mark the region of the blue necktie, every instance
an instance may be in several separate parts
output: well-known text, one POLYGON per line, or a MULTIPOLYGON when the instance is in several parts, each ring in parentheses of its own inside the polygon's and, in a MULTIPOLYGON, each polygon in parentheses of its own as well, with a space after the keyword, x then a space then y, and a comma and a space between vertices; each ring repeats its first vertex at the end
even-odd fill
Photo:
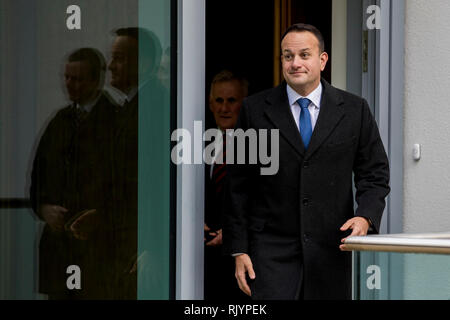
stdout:
POLYGON ((311 139, 312 134, 312 130, 311 119, 310 114, 308 108, 311 102, 308 98, 302 98, 297 101, 301 108, 300 119, 300 132, 305 148, 306 149, 307 149, 311 139))

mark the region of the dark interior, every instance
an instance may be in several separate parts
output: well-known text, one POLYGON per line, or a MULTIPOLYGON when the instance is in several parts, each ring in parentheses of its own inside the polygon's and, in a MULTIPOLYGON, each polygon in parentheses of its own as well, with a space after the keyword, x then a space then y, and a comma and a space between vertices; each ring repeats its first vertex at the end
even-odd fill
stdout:
MULTIPOLYGON (((215 127, 214 121, 208 106, 208 99, 211 81, 214 75, 224 69, 228 69, 247 78, 249 82, 249 95, 273 87, 274 41, 274 1, 238 0, 208 0, 206 4, 206 77, 205 108, 206 128, 215 127)), ((302 22, 313 24, 323 33, 326 50, 331 57, 331 0, 309 1, 296 0, 291 2, 291 22, 296 23, 302 22)), ((331 81, 330 59, 322 76, 329 82, 331 81)))

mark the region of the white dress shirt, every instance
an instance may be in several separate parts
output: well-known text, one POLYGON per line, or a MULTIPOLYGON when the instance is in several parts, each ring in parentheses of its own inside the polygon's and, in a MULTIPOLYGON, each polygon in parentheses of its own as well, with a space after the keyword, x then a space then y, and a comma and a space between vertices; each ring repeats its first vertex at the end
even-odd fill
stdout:
POLYGON ((313 132, 319 115, 321 102, 322 92, 323 88, 321 83, 319 83, 319 86, 307 96, 304 97, 299 94, 287 84, 287 94, 290 107, 296 124, 298 129, 300 130, 299 122, 300 120, 301 106, 296 102, 301 98, 308 98, 311 102, 308 108, 310 115, 312 128, 313 132))
POLYGON ((76 108, 89 113, 92 109, 97 103, 100 98, 101 94, 101 91, 94 99, 89 101, 89 102, 82 104, 76 103, 76 108))
POLYGON ((123 93, 123 92, 118 90, 117 96, 118 96, 116 100, 117 104, 122 107, 123 105, 124 107, 125 103, 130 102, 138 92, 138 87, 132 87, 129 92, 128 94, 123 93))

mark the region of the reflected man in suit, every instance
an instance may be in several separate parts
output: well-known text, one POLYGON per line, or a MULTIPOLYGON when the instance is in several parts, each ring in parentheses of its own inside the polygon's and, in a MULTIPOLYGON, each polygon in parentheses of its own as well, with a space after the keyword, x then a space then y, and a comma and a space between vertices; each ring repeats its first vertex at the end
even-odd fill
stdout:
MULTIPOLYGON (((147 139, 158 140, 162 130, 160 126, 164 125, 166 119, 161 119, 159 111, 163 105, 166 94, 164 89, 157 76, 160 65, 162 50, 160 42, 154 33, 145 29, 134 27, 116 29, 111 51, 111 60, 108 67, 111 73, 111 85, 120 91, 121 99, 115 113, 113 159, 114 186, 113 191, 115 208, 113 218, 113 231, 116 255, 113 267, 116 271, 116 275, 113 281, 118 289, 116 298, 123 299, 137 299, 137 289, 138 260, 145 264, 138 256, 150 260, 151 254, 141 247, 142 251, 138 254, 138 142, 152 144, 147 139), (139 131, 139 122, 151 128, 153 133, 151 137, 143 136, 138 141, 139 131)), ((154 147, 154 153, 150 159, 142 159, 148 166, 154 168, 163 167, 161 155, 167 150, 158 150, 154 147)), ((152 271, 146 273, 146 277, 156 277, 146 281, 140 278, 140 287, 151 283, 156 286, 158 272, 156 268, 160 265, 156 261, 152 271)), ((163 183, 154 178, 149 176, 142 170, 140 173, 157 185, 163 183)), ((147 225, 148 216, 142 215, 139 219, 141 225, 147 225)))
POLYGON ((68 96, 72 103, 59 111, 49 123, 40 140, 34 160, 30 196, 34 211, 46 223, 39 245, 39 291, 48 294, 50 299, 82 299, 107 297, 108 293, 104 289, 108 281, 108 266, 104 263, 107 259, 109 239, 104 227, 107 223, 110 207, 111 191, 111 180, 110 149, 113 106, 109 97, 102 90, 106 66, 102 54, 93 48, 82 48, 71 53, 65 66, 64 78, 68 96), (65 271, 69 265, 78 265, 82 273, 81 282, 81 290, 68 290, 66 283, 68 275, 65 271), (73 218, 86 210, 90 211, 80 219, 73 218))
POLYGON ((205 299, 221 300, 230 299, 237 299, 241 294, 233 278, 234 262, 229 256, 224 256, 222 250, 222 223, 224 186, 226 178, 226 162, 218 163, 217 158, 225 159, 224 138, 225 130, 234 128, 236 124, 243 99, 248 95, 248 84, 247 80, 227 70, 225 70, 214 76, 211 85, 209 100, 209 107, 212 113, 220 136, 215 139, 215 157, 212 165, 206 165, 205 180, 205 278, 204 295, 205 299))
POLYGON ((227 205, 223 234, 226 252, 235 256, 236 276, 240 288, 254 299, 351 299, 351 253, 340 251, 340 244, 351 229, 351 235, 366 235, 370 229, 378 233, 386 198, 389 192, 389 164, 377 126, 366 100, 333 87, 320 78, 328 59, 321 32, 311 25, 297 24, 289 27, 282 38, 282 68, 285 81, 279 86, 252 96, 244 100, 237 126, 243 129, 279 129, 279 171, 274 175, 260 175, 261 165, 230 165, 228 172, 227 205), (357 209, 354 213, 352 185, 352 173, 355 181, 357 209))

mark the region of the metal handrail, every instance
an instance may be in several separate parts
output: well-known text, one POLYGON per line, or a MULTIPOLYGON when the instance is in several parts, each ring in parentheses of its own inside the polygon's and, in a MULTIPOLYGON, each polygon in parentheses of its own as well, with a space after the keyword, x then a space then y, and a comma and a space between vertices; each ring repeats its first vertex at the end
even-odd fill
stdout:
POLYGON ((355 236, 347 238, 344 243, 343 249, 349 251, 374 251, 389 252, 414 253, 450 254, 450 232, 441 232, 439 233, 423 233, 409 234, 405 233, 399 234, 370 235, 366 236, 355 236))

